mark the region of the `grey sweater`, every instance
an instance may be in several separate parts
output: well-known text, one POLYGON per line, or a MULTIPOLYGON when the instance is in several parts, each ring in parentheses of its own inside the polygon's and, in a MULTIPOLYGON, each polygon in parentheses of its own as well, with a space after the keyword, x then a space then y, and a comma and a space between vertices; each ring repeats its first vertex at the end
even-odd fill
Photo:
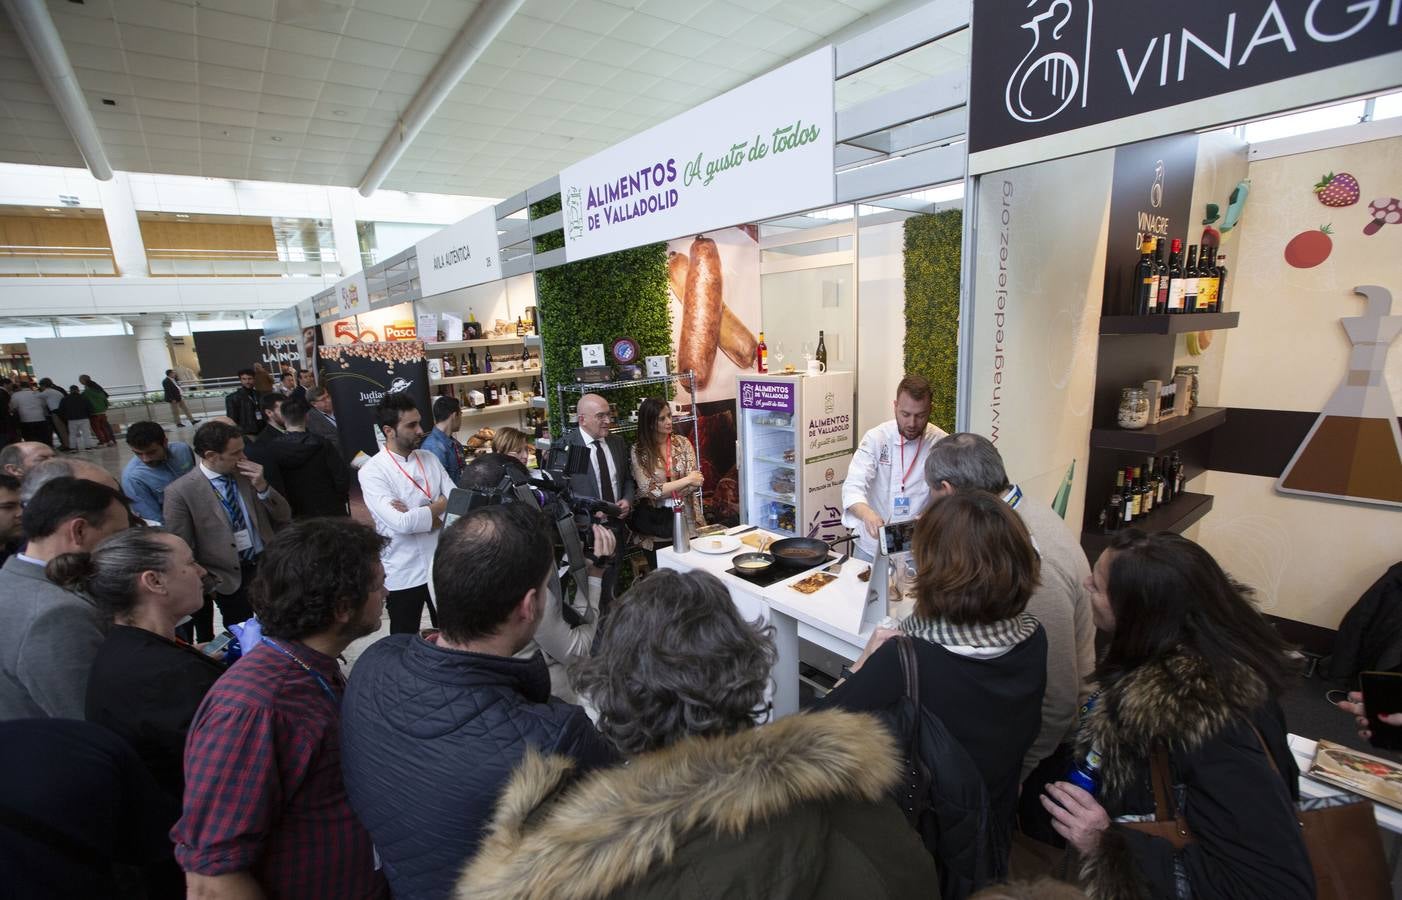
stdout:
POLYGON ((1095 633, 1089 596, 1084 587, 1091 571, 1085 554, 1071 528, 1050 506, 1025 497, 1016 508, 1036 544, 1041 560, 1041 581, 1029 601, 1026 610, 1041 622, 1047 634, 1047 680, 1042 706, 1042 723, 1040 732, 1024 760, 1022 771, 1023 779, 1067 737, 1074 726, 1079 705, 1088 692, 1087 681, 1095 665, 1095 633))
POLYGON ((104 635, 103 618, 89 601, 48 581, 43 567, 11 556, 0 570, 0 720, 49 717, 83 719, 89 671, 104 635))

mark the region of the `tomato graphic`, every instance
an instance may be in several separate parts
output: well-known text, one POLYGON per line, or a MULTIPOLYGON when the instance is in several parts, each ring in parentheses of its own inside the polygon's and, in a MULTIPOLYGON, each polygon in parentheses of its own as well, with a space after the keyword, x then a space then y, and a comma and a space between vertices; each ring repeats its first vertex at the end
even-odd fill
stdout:
POLYGON ((1332 229, 1329 225, 1325 225, 1316 230, 1302 232, 1290 240, 1284 249, 1284 258, 1289 265, 1302 269, 1316 267, 1325 261, 1332 252, 1332 240, 1330 236, 1332 229))

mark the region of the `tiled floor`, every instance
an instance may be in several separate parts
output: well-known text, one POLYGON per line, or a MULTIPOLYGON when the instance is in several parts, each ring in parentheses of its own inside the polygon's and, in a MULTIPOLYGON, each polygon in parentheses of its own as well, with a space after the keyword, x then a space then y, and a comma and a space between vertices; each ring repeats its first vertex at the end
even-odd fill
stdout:
MULTIPOLYGON (((127 445, 119 438, 117 446, 61 455, 65 458, 82 458, 101 465, 120 480, 121 472, 133 455, 127 445)), ((389 634, 389 621, 387 611, 382 618, 380 629, 374 634, 356 641, 345 652, 344 656, 348 669, 364 649, 377 640, 389 634)), ((361 500, 358 487, 353 484, 351 497, 352 517, 359 522, 371 524, 370 514, 361 500)), ((194 428, 187 425, 178 429, 167 427, 168 440, 189 442, 193 436, 194 428)), ((422 619, 422 628, 430 628, 430 623, 426 609, 422 619)), ((222 630, 222 622, 216 610, 216 631, 222 630)))

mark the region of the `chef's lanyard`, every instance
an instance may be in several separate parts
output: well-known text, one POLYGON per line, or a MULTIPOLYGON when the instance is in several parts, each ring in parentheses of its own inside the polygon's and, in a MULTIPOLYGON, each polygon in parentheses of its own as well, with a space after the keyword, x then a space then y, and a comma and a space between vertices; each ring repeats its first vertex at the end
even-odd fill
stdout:
MULTIPOLYGON (((665 467, 664 471, 666 476, 663 481, 672 480, 675 474, 672 470, 672 446, 671 437, 668 436, 664 452, 665 467)), ((673 491, 672 494, 673 505, 675 506, 680 499, 679 491, 673 491)))
POLYGON ((299 658, 288 650, 264 636, 261 640, 296 663, 313 678, 314 678, 333 705, 339 705, 339 700, 331 686, 321 674, 311 668, 299 658))
POLYGON ((1015 509, 1021 500, 1023 495, 1019 485, 1012 485, 1004 494, 1002 498, 1009 507, 1015 509))
POLYGON ((433 498, 431 494, 426 486, 429 482, 421 459, 415 458, 418 463, 419 467, 424 478, 424 486, 420 486, 404 468, 399 463, 393 452, 386 450, 394 464, 409 481, 432 502, 433 498))
POLYGON ((913 459, 908 467, 906 467, 904 450, 906 442, 902 437, 900 442, 901 464, 904 470, 900 485, 900 492, 904 495, 906 481, 918 462, 920 451, 923 445, 923 434, 917 442, 917 448, 913 459))

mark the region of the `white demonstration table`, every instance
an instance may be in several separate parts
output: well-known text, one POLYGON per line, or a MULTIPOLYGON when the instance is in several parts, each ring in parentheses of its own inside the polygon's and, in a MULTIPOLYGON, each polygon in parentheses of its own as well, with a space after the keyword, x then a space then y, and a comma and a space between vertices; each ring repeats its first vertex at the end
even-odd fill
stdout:
MULTIPOLYGON (((1338 786, 1311 778, 1306 775, 1314 759, 1317 741, 1299 735, 1289 734, 1286 739, 1301 774, 1299 778, 1299 790, 1302 798, 1313 798, 1329 796, 1349 796, 1367 799, 1338 786)), ((1402 818, 1402 812, 1385 804, 1373 802, 1375 820, 1383 833, 1384 845, 1392 876, 1392 882, 1395 890, 1402 875, 1402 818)))
MULTIPOLYGON (((761 619, 773 627, 777 656, 772 676, 774 681, 773 708, 775 718, 799 711, 799 640, 808 641, 853 662, 859 657, 874 627, 861 624, 868 585, 857 577, 871 565, 855 558, 845 563, 837 580, 806 596, 790 586, 814 570, 804 571, 764 588, 725 571, 732 567, 732 554, 708 554, 693 548, 702 538, 694 538, 692 551, 678 555, 670 547, 658 548, 658 566, 683 571, 703 570, 717 576, 726 586, 739 611, 749 620, 761 619)), ((742 545, 736 553, 751 551, 752 547, 742 545)))

